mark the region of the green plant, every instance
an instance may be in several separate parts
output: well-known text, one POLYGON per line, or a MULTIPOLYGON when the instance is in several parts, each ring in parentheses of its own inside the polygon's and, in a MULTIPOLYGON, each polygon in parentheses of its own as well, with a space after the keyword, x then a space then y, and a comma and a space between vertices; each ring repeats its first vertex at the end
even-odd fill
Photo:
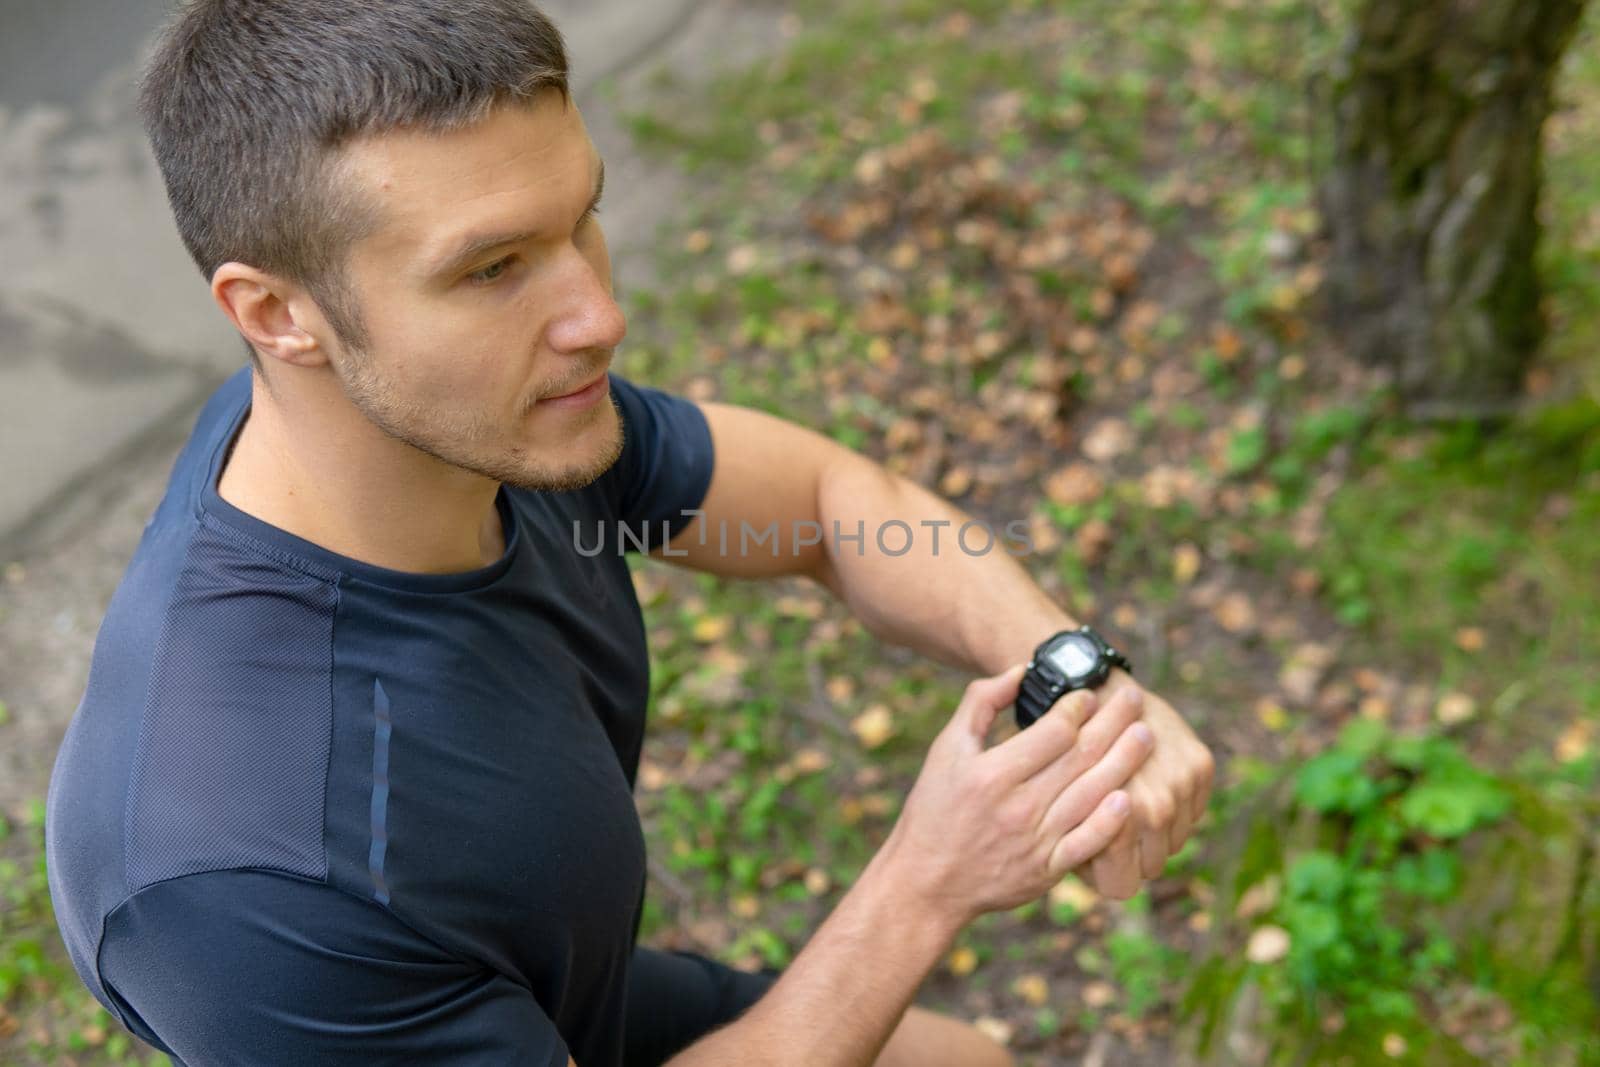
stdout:
POLYGON ((1111 972, 1126 998, 1124 1011, 1132 1018, 1141 1018, 1162 1002, 1168 990, 1181 979, 1184 956, 1144 930, 1117 930, 1109 936, 1106 944, 1111 972))
POLYGON ((1453 843, 1474 830, 1494 823, 1507 813, 1511 797, 1499 778, 1475 766, 1455 743, 1442 737, 1395 737, 1379 722, 1360 718, 1346 727, 1332 750, 1306 762, 1293 775, 1294 804, 1321 820, 1316 846, 1291 855, 1282 876, 1282 895, 1271 916, 1288 934, 1290 949, 1282 967, 1266 967, 1264 984, 1274 1002, 1312 1022, 1334 1008, 1357 1022, 1395 1023, 1417 1017, 1416 992, 1436 987, 1456 958, 1456 947, 1444 933, 1414 920, 1417 904, 1446 902, 1459 889, 1461 873, 1453 843))

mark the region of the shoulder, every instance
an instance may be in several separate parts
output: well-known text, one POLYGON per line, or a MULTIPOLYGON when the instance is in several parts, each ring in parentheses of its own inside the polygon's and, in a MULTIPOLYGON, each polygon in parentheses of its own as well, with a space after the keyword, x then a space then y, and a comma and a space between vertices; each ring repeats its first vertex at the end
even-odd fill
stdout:
POLYGON ((219 867, 256 865, 320 877, 327 870, 322 837, 322 808, 332 720, 332 640, 338 589, 333 582, 271 559, 227 533, 202 525, 192 540, 155 640, 129 782, 125 818, 128 887, 134 889, 161 879, 219 867))
POLYGON ((709 425, 700 406, 682 396, 612 375, 612 393, 623 422, 624 445, 620 458, 608 474, 613 480, 620 517, 632 521, 677 520, 680 509, 697 507, 703 499, 713 473, 715 457, 709 425))

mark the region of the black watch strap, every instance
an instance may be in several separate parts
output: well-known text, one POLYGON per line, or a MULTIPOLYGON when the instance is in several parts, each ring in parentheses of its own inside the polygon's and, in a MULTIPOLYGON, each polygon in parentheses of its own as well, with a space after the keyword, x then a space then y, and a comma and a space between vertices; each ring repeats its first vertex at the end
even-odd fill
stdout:
MULTIPOLYGON (((1038 671, 1031 669, 1024 672, 1015 706, 1016 717, 1020 728, 1025 728, 1044 715, 1054 703, 1075 687, 1069 686, 1053 687, 1038 671)), ((1100 648, 1103 660, 1114 668, 1119 667, 1132 675, 1132 665, 1126 656, 1113 647, 1091 628, 1086 625, 1079 629, 1089 634, 1100 648)), ((1039 648, 1043 648, 1050 642, 1048 638, 1039 648)))
POLYGON ((1045 714, 1059 696, 1051 692, 1051 687, 1035 671, 1029 670, 1024 673, 1016 704, 1016 712, 1019 728, 1026 728, 1045 714))

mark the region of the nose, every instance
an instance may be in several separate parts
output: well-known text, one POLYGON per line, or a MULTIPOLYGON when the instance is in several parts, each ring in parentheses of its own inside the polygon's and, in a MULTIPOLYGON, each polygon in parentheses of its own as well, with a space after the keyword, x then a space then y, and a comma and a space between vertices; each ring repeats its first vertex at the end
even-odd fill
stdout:
POLYGON ((555 312, 547 328, 547 343, 557 352, 572 354, 611 349, 620 344, 626 333, 626 319, 613 295, 609 275, 609 263, 602 255, 600 264, 595 264, 576 247, 569 244, 561 271, 551 290, 556 299, 555 312))

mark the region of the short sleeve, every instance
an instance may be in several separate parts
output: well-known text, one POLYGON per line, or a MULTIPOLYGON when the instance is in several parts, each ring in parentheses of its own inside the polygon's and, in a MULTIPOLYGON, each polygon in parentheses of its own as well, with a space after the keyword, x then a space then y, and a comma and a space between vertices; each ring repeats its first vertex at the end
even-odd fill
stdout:
POLYGON ((689 400, 651 387, 636 385, 612 373, 609 383, 623 422, 623 450, 614 469, 619 519, 638 535, 649 533, 649 544, 661 544, 662 523, 667 523, 667 541, 694 520, 682 512, 698 508, 708 492, 714 467, 714 452, 709 427, 701 410, 689 400))
POLYGON ((455 957, 416 933, 381 906, 313 880, 262 869, 234 869, 177 877, 142 888, 108 915, 99 960, 102 980, 131 1031, 170 1055, 180 1066, 310 1064, 331 1066, 423 1063, 445 1065, 568 1065, 568 1047, 529 990, 496 972, 455 957))

